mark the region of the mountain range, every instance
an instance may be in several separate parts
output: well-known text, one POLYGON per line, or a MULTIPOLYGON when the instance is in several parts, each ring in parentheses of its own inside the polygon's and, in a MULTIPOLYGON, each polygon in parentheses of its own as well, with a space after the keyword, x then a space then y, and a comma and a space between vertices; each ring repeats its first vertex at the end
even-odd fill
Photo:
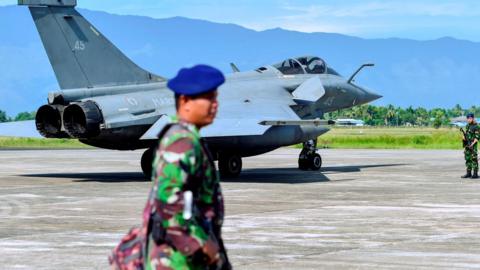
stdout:
MULTIPOLYGON (((262 31, 256 31, 232 24, 225 24, 180 17, 157 19, 139 16, 119 15, 80 9, 81 13, 128 56, 138 64, 149 71, 168 78, 174 76, 179 68, 200 63, 210 64, 230 73, 229 63, 234 62, 242 70, 248 70, 279 62, 286 58, 304 55, 315 55, 320 57, 341 74, 347 77, 360 65, 367 62, 375 63, 376 67, 362 72, 357 79, 357 83, 385 96, 374 104, 380 105, 390 104, 403 107, 411 106, 428 108, 478 105, 480 101, 480 43, 446 37, 434 40, 422 41, 396 38, 384 39, 367 39, 331 33, 307 33, 285 30, 280 28, 262 31)), ((58 90, 57 82, 29 13, 25 7, 8 6, 0 8, 0 92, 0 109, 12 115, 22 111, 32 111, 46 102, 48 92, 58 90)))

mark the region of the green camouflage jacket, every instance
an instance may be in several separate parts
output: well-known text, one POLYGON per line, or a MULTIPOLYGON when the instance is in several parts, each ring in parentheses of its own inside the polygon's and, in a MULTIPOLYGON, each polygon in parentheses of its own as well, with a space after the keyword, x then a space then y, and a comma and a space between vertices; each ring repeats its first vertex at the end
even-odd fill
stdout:
POLYGON ((466 129, 466 140, 472 142, 476 139, 480 141, 480 128, 479 128, 477 123, 473 123, 475 124, 467 124, 466 129))
MULTIPOLYGON (((213 158, 201 138, 198 129, 193 125, 180 121, 176 118, 172 118, 172 125, 161 139, 153 164, 152 178, 153 184, 152 191, 155 199, 156 211, 161 217, 169 244, 186 256, 190 256, 203 247, 209 237, 205 224, 209 224, 219 232, 223 223, 224 213, 224 205, 220 185, 213 158), (184 204, 183 193, 190 190, 193 194, 193 201, 196 217, 186 221, 183 216, 184 204)), ((220 238, 220 234, 215 236, 220 238)))

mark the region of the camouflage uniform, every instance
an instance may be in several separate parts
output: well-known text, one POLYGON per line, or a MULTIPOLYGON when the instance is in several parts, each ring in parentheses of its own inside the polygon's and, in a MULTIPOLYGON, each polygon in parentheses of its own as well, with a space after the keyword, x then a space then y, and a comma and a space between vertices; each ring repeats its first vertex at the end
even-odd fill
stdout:
POLYGON ((223 199, 214 162, 210 153, 201 139, 198 130, 195 126, 173 118, 172 123, 161 140, 153 164, 152 178, 153 184, 152 193, 155 207, 154 211, 159 215, 165 232, 165 241, 161 244, 153 240, 151 232, 148 237, 145 266, 146 270, 183 269, 225 269, 227 258, 224 250, 217 254, 220 259, 217 266, 208 266, 205 260, 195 260, 198 256, 202 257, 202 247, 208 243, 216 243, 223 248, 223 243, 221 237, 221 227, 223 223, 224 213, 223 199), (194 217, 186 221, 183 215, 184 204, 183 193, 190 190, 193 194, 194 217))
MULTIPOLYGON (((466 163, 467 170, 468 170, 478 171, 478 143, 473 146, 473 148, 466 147, 464 152, 466 163)), ((480 141, 480 129, 476 123, 472 124, 468 124, 466 128, 466 140, 471 143, 476 139, 480 141)))

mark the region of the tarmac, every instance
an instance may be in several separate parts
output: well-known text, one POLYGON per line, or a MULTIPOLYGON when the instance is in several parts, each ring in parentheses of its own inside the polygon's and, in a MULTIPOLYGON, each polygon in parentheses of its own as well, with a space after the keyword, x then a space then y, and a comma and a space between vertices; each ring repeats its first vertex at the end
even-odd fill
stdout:
MULTIPOLYGON (((395 150, 321 150, 324 166, 321 172, 303 172, 296 169, 299 149, 283 148, 271 153, 244 160, 244 171, 240 178, 223 182, 227 213, 224 237, 234 269, 480 269, 480 180, 462 180, 458 177, 465 172, 461 151, 395 150)), ((131 226, 140 224, 142 211, 150 185, 140 173, 139 162, 142 152, 123 152, 100 150, 72 150, 50 151, 39 150, 35 151, 0 151, 0 269, 108 269, 107 256, 131 226)))

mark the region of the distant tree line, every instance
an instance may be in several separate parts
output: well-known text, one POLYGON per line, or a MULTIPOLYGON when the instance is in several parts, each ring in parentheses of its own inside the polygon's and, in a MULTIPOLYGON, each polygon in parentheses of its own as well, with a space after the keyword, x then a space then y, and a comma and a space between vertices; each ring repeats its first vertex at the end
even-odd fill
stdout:
POLYGON ((450 109, 436 108, 429 110, 421 107, 415 108, 411 107, 403 108, 391 105, 385 106, 362 105, 353 108, 332 112, 325 115, 325 119, 332 119, 351 118, 365 121, 365 125, 374 126, 431 126, 437 128, 444 126, 449 125, 452 118, 463 116, 470 112, 475 113, 478 119, 480 115, 480 107, 474 106, 470 108, 462 108, 459 104, 450 109))
POLYGON ((15 121, 19 121, 34 120, 35 118, 36 112, 23 112, 19 113, 14 117, 9 117, 5 111, 0 110, 0 123, 7 122, 15 121))

